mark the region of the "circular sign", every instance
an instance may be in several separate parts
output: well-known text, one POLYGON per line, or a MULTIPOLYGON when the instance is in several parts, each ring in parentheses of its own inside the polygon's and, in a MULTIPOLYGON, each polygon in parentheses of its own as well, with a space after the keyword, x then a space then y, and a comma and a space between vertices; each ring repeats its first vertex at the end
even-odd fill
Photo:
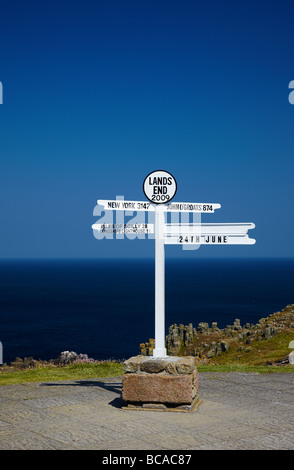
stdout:
POLYGON ((177 184, 175 179, 168 171, 159 170, 150 173, 145 179, 143 185, 143 190, 145 195, 152 203, 159 204, 164 204, 170 201, 175 196, 177 189, 177 184))

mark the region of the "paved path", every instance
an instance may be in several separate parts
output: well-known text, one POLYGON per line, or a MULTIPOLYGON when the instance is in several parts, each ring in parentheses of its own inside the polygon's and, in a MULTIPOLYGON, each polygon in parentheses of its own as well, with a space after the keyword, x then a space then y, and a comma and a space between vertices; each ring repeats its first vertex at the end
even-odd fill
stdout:
POLYGON ((286 373, 260 375, 256 373, 199 373, 199 393, 202 403, 194 413, 126 410, 121 408, 121 377, 116 378, 0 386, 0 449, 91 449, 114 450, 166 450, 221 449, 225 450, 242 449, 294 449, 294 374, 286 373))

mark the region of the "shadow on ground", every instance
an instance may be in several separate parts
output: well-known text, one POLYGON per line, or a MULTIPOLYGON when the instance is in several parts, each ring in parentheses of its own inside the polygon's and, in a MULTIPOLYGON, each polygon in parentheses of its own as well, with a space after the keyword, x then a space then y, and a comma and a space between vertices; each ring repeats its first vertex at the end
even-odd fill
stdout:
POLYGON ((53 387, 59 386, 64 387, 68 387, 68 386, 72 387, 76 386, 89 387, 98 387, 117 394, 121 396, 117 397, 108 403, 117 408, 121 408, 124 403, 121 397, 122 390, 122 383, 110 382, 97 381, 85 380, 76 380, 78 381, 67 383, 62 382, 60 383, 56 382, 52 383, 42 383, 41 386, 53 387))

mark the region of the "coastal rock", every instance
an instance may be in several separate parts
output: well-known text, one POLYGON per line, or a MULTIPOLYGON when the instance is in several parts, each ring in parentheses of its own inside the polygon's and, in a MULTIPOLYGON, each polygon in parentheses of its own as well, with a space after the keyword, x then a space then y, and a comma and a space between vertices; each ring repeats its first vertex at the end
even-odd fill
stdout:
POLYGON ((233 326, 234 329, 237 330, 241 330, 242 328, 240 323, 240 319, 235 319, 233 326))
POLYGON ((206 353, 206 357, 209 359, 215 356, 216 355, 216 351, 215 348, 210 350, 206 353))
POLYGON ((89 360, 88 355, 86 354, 79 354, 73 351, 65 351, 61 352, 56 361, 58 364, 65 365, 73 362, 79 360, 89 360))
MULTIPOLYGON (((167 344, 167 348, 172 355, 176 355, 182 346, 184 347, 192 342, 196 335, 196 330, 191 323, 188 325, 181 325, 183 324, 177 325, 175 324, 170 326, 168 335, 166 340, 167 344)), ((143 350, 141 346, 141 350, 143 354, 143 350)))
POLYGON ((16 357, 15 360, 10 363, 10 366, 15 368, 17 369, 21 369, 34 368, 38 362, 35 360, 31 357, 24 357, 24 359, 20 358, 21 357, 16 357))
POLYGON ((229 342, 225 340, 221 340, 219 344, 221 349, 221 352, 226 352, 229 348, 229 342))
POLYGON ((227 351, 229 348, 229 342, 225 340, 220 340, 216 345, 213 341, 210 345, 210 348, 208 352, 207 351, 206 356, 208 359, 220 354, 221 353, 227 351))
POLYGON ((271 326, 267 326, 264 330, 263 332, 263 336, 267 339, 271 337, 276 331, 276 329, 275 328, 271 326))
POLYGON ((209 324, 205 322, 201 322, 198 324, 197 331, 201 334, 206 333, 209 329, 209 324))

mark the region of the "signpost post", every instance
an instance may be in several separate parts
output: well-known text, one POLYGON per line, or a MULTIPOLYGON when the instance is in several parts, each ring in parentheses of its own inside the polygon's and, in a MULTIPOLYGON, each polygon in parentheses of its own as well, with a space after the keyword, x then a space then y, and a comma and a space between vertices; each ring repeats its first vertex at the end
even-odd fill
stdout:
POLYGON ((143 191, 148 200, 156 205, 155 210, 155 346, 153 353, 153 357, 166 357, 165 338, 165 259, 164 236, 164 229, 165 217, 162 205, 170 202, 175 195, 177 190, 177 184, 175 178, 169 173, 165 171, 154 171, 145 178, 143 185, 143 191))
POLYGON ((166 357, 165 338, 165 253, 163 232, 164 222, 164 213, 161 206, 157 206, 155 214, 155 347, 153 351, 153 357, 166 357))
POLYGON ((93 230, 100 234, 135 235, 146 234, 155 238, 155 346, 153 350, 153 355, 142 360, 142 356, 132 357, 124 363, 126 373, 123 378, 122 396, 129 408, 152 409, 177 409, 177 411, 193 411, 200 403, 197 393, 198 386, 196 362, 194 357, 168 357, 165 345, 165 245, 182 245, 183 250, 188 247, 197 248, 202 245, 251 245, 255 243, 254 239, 249 238, 247 232, 256 226, 252 223, 167 223, 167 213, 212 213, 222 205, 215 203, 181 203, 171 202, 177 191, 177 183, 175 179, 169 172, 159 170, 148 174, 143 183, 143 190, 148 201, 98 200, 98 204, 103 207, 105 211, 129 211, 154 213, 154 224, 146 223, 96 223, 92 225, 93 230))

